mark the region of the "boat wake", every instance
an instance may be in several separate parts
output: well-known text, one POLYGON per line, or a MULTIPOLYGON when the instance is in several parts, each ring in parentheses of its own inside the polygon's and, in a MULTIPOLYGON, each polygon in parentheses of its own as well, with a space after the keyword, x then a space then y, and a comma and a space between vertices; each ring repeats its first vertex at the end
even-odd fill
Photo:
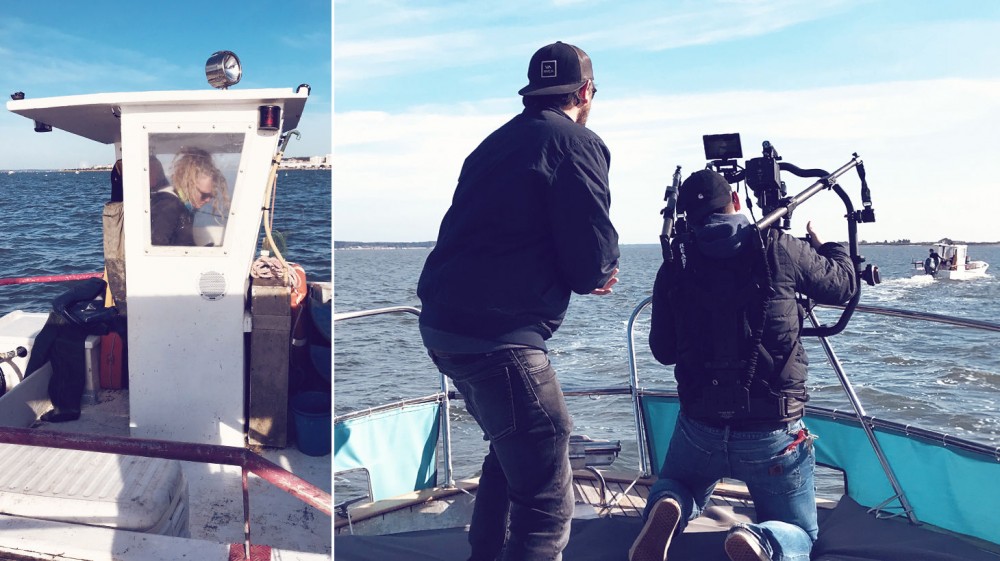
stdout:
POLYGON ((877 291, 869 291, 863 296, 874 296, 878 302, 893 302, 903 300, 908 300, 911 296, 911 292, 916 289, 921 289, 932 286, 936 280, 931 275, 922 275, 913 277, 893 278, 884 280, 879 286, 877 291))
POLYGON ((882 288, 896 286, 906 286, 908 287, 929 285, 933 284, 935 280, 933 276, 929 275, 921 275, 919 276, 889 279, 884 281, 879 287, 882 288))

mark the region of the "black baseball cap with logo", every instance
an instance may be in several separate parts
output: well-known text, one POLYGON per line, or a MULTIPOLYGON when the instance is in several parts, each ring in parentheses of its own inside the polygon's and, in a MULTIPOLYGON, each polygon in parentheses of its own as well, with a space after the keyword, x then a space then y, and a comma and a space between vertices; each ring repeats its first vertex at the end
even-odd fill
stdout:
POLYGON ((540 49, 532 56, 527 73, 529 84, 517 92, 523 96, 531 96, 565 94, 577 90, 594 77, 590 57, 582 50, 575 46, 558 41, 540 49))

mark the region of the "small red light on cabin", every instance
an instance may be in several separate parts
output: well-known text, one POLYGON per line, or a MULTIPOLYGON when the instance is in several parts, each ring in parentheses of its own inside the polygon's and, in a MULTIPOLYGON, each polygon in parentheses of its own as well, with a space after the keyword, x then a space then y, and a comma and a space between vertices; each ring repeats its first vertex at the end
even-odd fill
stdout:
POLYGON ((259 116, 258 129, 265 131, 276 131, 280 129, 280 122, 281 110, 280 106, 272 105, 259 106, 259 116))

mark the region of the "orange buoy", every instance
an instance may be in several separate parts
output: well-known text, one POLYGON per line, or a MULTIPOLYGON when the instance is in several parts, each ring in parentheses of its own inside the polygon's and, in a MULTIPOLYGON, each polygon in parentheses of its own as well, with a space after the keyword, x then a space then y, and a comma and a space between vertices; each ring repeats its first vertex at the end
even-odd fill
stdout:
MULTIPOLYGON (((127 374, 124 370, 123 350, 124 346, 124 341, 119 333, 113 331, 100 337, 100 363, 98 368, 100 385, 102 389, 123 389, 127 382, 126 378, 127 374)), ((111 289, 107 269, 104 271, 104 279, 107 283, 105 294, 105 306, 110 307, 116 305, 111 289)))
POLYGON ((295 276, 291 289, 290 305, 291 309, 292 335, 291 343, 293 347, 302 347, 306 345, 307 341, 307 322, 304 317, 305 306, 303 305, 308 294, 308 289, 305 270, 302 266, 296 263, 288 263, 288 264, 295 276))
POLYGON ((123 351, 124 343, 120 335, 115 332, 111 332, 101 337, 100 350, 100 363, 99 367, 100 387, 104 389, 122 389, 125 384, 123 368, 123 351))

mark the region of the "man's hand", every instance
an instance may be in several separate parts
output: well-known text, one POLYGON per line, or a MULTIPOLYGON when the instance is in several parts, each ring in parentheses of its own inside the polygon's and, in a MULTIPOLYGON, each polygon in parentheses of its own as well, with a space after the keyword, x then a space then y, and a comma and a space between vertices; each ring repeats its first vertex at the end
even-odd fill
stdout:
POLYGON ((812 226, 811 220, 809 223, 808 221, 806 226, 809 239, 811 245, 814 249, 818 249, 824 244, 819 238, 812 226))
POLYGON ((612 288, 618 281, 617 275, 620 269, 615 268, 609 280, 605 283, 603 287, 595 289, 590 294, 599 295, 606 295, 612 293, 612 288))

